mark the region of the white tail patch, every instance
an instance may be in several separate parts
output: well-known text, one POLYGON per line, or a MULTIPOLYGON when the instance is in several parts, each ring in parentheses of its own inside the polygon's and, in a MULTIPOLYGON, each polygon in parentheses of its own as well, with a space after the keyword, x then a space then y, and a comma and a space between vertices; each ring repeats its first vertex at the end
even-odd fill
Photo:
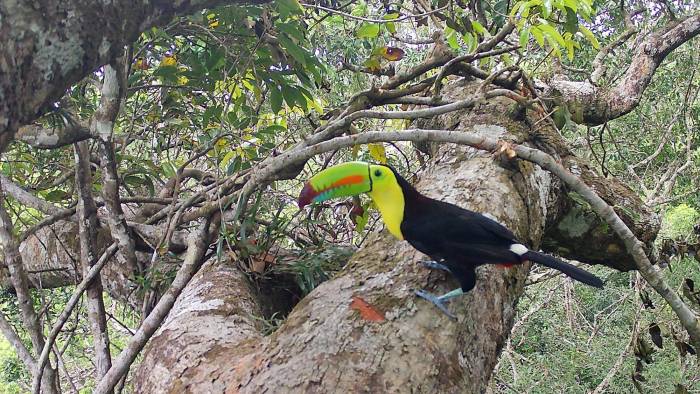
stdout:
POLYGON ((509 250, 518 255, 521 256, 528 252, 529 250, 527 247, 521 244, 512 244, 509 249, 509 250))

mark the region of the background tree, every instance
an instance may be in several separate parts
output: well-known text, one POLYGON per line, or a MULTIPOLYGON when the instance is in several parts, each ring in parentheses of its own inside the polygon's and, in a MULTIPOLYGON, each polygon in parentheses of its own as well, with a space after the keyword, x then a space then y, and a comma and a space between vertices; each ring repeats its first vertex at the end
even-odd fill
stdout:
POLYGON ((587 0, 380 2, 278 2, 217 7, 221 1, 164 4, 113 2, 108 6, 71 1, 50 3, 39 9, 0 0, 0 138, 4 203, 0 212, 0 241, 4 255, 2 331, 13 350, 4 352, 6 390, 61 391, 307 391, 566 391, 693 390, 700 385, 695 350, 700 339, 697 256, 698 246, 699 83, 696 72, 700 10, 690 2, 591 2, 587 0), (480 269, 477 289, 451 306, 460 319, 456 324, 412 294, 417 287, 439 291, 454 287, 444 275, 422 269, 418 252, 387 235, 368 201, 354 199, 299 212, 294 201, 304 178, 329 164, 352 159, 389 162, 414 180, 423 193, 492 215, 535 248, 599 267, 586 266, 607 280, 603 292, 581 287, 542 268, 480 269))

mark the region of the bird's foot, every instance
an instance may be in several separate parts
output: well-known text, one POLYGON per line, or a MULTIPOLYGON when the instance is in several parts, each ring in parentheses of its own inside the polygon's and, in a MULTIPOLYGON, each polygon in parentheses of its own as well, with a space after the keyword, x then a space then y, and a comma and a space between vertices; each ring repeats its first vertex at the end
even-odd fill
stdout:
POLYGON ((420 297, 432 303, 440 309, 444 313, 450 318, 454 320, 457 320, 456 316, 449 311, 443 301, 442 297, 439 297, 427 292, 420 290, 415 291, 416 296, 420 297))
POLYGON ((443 264, 436 262, 438 261, 431 260, 425 261, 420 261, 420 263, 425 267, 431 269, 441 270, 452 273, 451 272, 449 268, 443 264))

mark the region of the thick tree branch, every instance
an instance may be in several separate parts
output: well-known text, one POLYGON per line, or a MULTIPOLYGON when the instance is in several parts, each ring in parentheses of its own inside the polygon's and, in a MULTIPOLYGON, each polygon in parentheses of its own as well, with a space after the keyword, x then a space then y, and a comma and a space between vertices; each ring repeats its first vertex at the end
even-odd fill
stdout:
POLYGON ((67 214, 69 210, 56 206, 32 194, 16 184, 4 175, 0 174, 0 180, 2 183, 4 191, 20 203, 24 205, 35 209, 48 215, 58 215, 67 214))
POLYGON ((16 138, 21 141, 26 143, 35 148, 42 149, 55 149, 91 138, 91 133, 88 125, 75 121, 77 122, 69 122, 62 128, 57 128, 49 129, 42 126, 33 124, 20 127, 16 134, 16 138))
MULTIPOLYGON (((135 40, 142 31, 177 16, 220 5, 242 3, 238 1, 207 0, 203 1, 185 0, 167 2, 147 0, 137 2, 121 0, 106 3, 89 1, 71 2, 56 0, 44 2, 38 8, 34 3, 2 0, 0 4, 0 15, 9 16, 0 19, 0 40, 3 44, 0 52, 0 85, 0 151, 4 150, 19 127, 30 123, 47 110, 49 104, 62 96, 67 88, 100 66, 120 55, 124 46, 135 40)), ((251 0, 249 3, 265 1, 251 0)))
MULTIPOLYGON (((80 252, 80 264, 84 278, 98 259, 97 254, 97 243, 96 239, 98 226, 97 213, 97 207, 92 196, 92 179, 90 167, 88 160, 89 156, 89 148, 87 142, 83 141, 75 144, 76 182, 76 189, 78 193, 78 203, 77 208, 79 228, 80 252)), ((104 303, 103 298, 102 278, 98 275, 94 279, 86 291, 88 317, 93 337, 93 345, 95 353, 96 376, 97 380, 106 374, 111 365, 111 361, 104 303)))
MULTIPOLYGON (((0 198, 0 244, 4 255, 4 259, 9 271, 11 280, 16 293, 19 306, 22 323, 27 330, 31 341, 33 349, 37 352, 44 347, 44 339, 41 324, 39 317, 34 308, 29 289, 29 283, 27 273, 23 265, 22 259, 15 239, 12 233, 12 222, 4 206, 4 198, 0 198)), ((41 387, 47 393, 57 393, 56 380, 55 370, 51 367, 49 367, 45 378, 37 381, 37 387, 41 387)), ((4 193, 0 183, 0 197, 4 197, 4 193)))
POLYGON ((601 49, 592 62, 593 71, 591 74, 590 79, 592 83, 597 85, 606 74, 607 70, 607 67, 605 63, 606 57, 616 48, 623 44, 632 36, 638 32, 637 28, 631 27, 626 30, 614 41, 601 49))
POLYGON ((121 204, 119 192, 119 179, 113 141, 114 122, 118 114, 124 89, 123 56, 121 61, 117 61, 105 67, 100 105, 93 118, 93 126, 100 143, 101 166, 103 170, 103 183, 102 194, 107 214, 107 221, 113 239, 117 242, 119 249, 118 259, 132 272, 142 272, 144 268, 139 266, 135 251, 135 242, 127 224, 121 204))
POLYGON ((231 369, 231 352, 239 352, 265 340, 260 331, 260 310, 253 287, 245 274, 234 261, 210 259, 202 268, 183 291, 170 313, 144 351, 144 356, 134 380, 135 392, 167 391, 167 387, 174 388, 180 386, 198 387, 202 392, 208 391, 201 383, 216 380, 212 385, 220 387, 222 392, 226 382, 215 377, 231 369), (162 383, 158 389, 152 390, 157 381, 162 383))
MULTIPOLYGON (((201 391, 254 393, 267 391, 302 392, 355 392, 374 387, 390 391, 400 387, 412 387, 425 392, 480 392, 486 385, 515 313, 514 304, 522 292, 528 266, 523 266, 507 272, 487 267, 479 271, 479 280, 475 291, 451 305, 461 322, 453 324, 438 310, 414 297, 413 289, 426 287, 438 293, 455 287, 452 281, 445 281, 442 274, 429 272, 414 263, 422 256, 416 250, 385 233, 371 235, 364 248, 354 256, 341 274, 324 283, 300 302, 281 328, 269 337, 251 336, 248 341, 229 342, 225 340, 206 342, 200 345, 181 343, 177 334, 183 333, 182 341, 198 326, 169 326, 149 350, 153 352, 157 343, 168 338, 177 341, 176 348, 186 350, 173 367, 170 376, 177 376, 172 385, 158 386, 154 393, 173 391, 181 387, 198 387, 201 391), (230 360, 226 369, 201 364, 178 375, 202 349, 206 347, 213 358, 230 360), (363 301, 376 308, 381 317, 376 321, 368 321, 351 306, 363 301), (490 332, 488 336, 473 338, 477 332, 490 332)), ((525 189, 550 189, 549 175, 533 166, 533 171, 515 180, 511 170, 500 167, 486 154, 467 148, 442 146, 443 159, 422 173, 417 187, 428 195, 463 204, 467 203, 472 209, 485 210, 514 230, 520 237, 538 244, 548 211, 554 201, 551 193, 534 193, 522 198, 512 197, 515 182, 525 189), (543 206, 543 212, 528 220, 525 205, 543 206), (470 193, 479 184, 484 193, 470 193)), ((245 309, 226 317, 229 324, 235 324, 251 312, 245 309)), ((200 309, 205 313, 218 303, 216 296, 200 309)), ((138 383, 137 387, 151 388, 158 379, 138 383)), ((137 376, 149 378, 150 361, 137 376)), ((158 356, 157 352, 144 358, 149 361, 158 356)), ((489 131, 504 133, 504 128, 489 131)))
POLYGON ((645 90, 651 81, 657 68, 670 52, 700 34, 700 13, 686 18, 678 23, 648 36, 637 48, 626 72, 613 88, 598 87, 587 81, 551 80, 546 88, 544 96, 553 98, 554 102, 567 107, 572 116, 572 120, 580 124, 599 125, 622 116, 628 113, 637 107, 645 90))

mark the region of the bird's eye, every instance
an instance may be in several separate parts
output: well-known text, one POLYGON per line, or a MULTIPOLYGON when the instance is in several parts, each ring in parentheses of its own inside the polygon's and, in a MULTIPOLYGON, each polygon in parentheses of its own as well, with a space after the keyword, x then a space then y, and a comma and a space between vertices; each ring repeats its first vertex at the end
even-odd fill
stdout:
POLYGON ((375 177, 380 177, 382 174, 381 170, 377 169, 374 173, 375 177))

